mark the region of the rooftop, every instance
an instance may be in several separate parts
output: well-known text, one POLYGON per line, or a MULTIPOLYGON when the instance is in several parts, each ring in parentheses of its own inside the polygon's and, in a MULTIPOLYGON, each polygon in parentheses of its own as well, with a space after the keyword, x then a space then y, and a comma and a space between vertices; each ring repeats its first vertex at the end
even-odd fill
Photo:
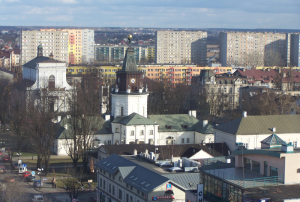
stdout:
POLYGON ((222 131, 230 134, 237 135, 246 135, 267 134, 272 134, 272 127, 276 127, 276 134, 287 133, 300 133, 300 115, 261 115, 259 116, 253 116, 241 117, 227 123, 215 127, 216 130, 222 131))
POLYGON ((38 57, 37 57, 31 60, 23 65, 24 67, 33 68, 33 69, 36 68, 38 62, 39 63, 64 63, 66 62, 57 61, 59 60, 52 59, 48 57, 42 56, 38 57))

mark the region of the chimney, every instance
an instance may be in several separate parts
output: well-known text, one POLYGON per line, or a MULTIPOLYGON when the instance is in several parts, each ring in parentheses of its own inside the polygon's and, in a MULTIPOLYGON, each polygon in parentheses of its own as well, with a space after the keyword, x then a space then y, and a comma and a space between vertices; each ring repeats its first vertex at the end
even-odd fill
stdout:
POLYGON ((242 117, 247 117, 247 111, 243 111, 242 117))
POLYGON ((189 116, 194 116, 196 119, 196 113, 197 115, 196 110, 189 110, 188 112, 189 116))
POLYGON ((68 129, 68 125, 66 123, 64 126, 65 129, 68 129))
POLYGON ((276 128, 274 126, 272 129, 273 134, 274 133, 276 132, 276 128))
POLYGON ((203 120, 203 128, 208 124, 208 120, 203 120))
POLYGON ((133 155, 137 155, 137 150, 135 149, 134 148, 133 155))
POLYGON ((245 68, 242 69, 244 73, 246 70, 245 68))
POLYGON ((61 116, 57 116, 57 122, 59 123, 61 120, 61 116))
POLYGON ((284 71, 283 76, 284 77, 286 77, 286 73, 284 71))
POLYGON ((110 119, 110 115, 109 114, 105 114, 105 121, 109 121, 110 119))

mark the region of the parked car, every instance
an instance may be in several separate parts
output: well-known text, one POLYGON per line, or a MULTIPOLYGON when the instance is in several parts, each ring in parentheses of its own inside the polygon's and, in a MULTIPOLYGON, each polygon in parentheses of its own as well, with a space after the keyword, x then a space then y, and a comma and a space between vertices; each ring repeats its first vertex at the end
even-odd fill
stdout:
POLYGON ((5 173, 5 167, 4 166, 0 166, 0 173, 5 173))
POLYGON ((12 183, 16 181, 15 180, 13 176, 7 176, 9 177, 5 177, 4 180, 4 181, 8 183, 12 183))
POLYGON ((33 199, 32 197, 32 202, 44 202, 44 200, 42 195, 34 195, 33 199))
POLYGON ((14 167, 12 167, 16 170, 20 169, 19 168, 19 164, 18 163, 14 163, 14 167))
POLYGON ((33 187, 43 187, 43 182, 39 180, 35 180, 33 183, 33 187))
POLYGON ((25 171, 25 173, 24 171, 22 175, 23 177, 24 178, 25 178, 30 175, 31 175, 31 172, 29 171, 25 171))
POLYGON ((34 180, 36 179, 35 176, 30 175, 28 176, 23 180, 30 182, 36 181, 34 180))
POLYGON ((10 159, 9 155, 6 155, 3 157, 3 161, 10 161, 10 159))

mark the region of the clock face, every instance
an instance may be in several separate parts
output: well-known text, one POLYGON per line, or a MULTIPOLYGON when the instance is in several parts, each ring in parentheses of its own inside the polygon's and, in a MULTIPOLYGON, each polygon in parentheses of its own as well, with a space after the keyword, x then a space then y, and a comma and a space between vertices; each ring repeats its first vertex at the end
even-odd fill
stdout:
POLYGON ((135 83, 135 79, 133 77, 131 80, 131 83, 135 83))

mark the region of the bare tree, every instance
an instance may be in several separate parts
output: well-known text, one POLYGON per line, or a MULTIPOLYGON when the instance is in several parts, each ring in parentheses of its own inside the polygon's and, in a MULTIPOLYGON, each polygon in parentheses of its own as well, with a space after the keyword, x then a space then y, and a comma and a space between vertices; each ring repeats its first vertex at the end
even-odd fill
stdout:
POLYGON ((0 191, 1 201, 9 202, 24 201, 28 201, 29 199, 29 197, 26 191, 25 187, 21 186, 20 186, 16 183, 10 183, 2 184, 1 182, 0 187, 0 191))
POLYGON ((11 91, 11 84, 9 80, 4 78, 1 78, 0 83, 0 120, 2 124, 1 126, 5 129, 6 129, 6 119, 9 112, 10 95, 11 91))
POLYGON ((264 56, 264 66, 268 67, 277 66, 283 66, 284 64, 283 54, 280 54, 278 50, 270 49, 269 49, 265 51, 264 56))

